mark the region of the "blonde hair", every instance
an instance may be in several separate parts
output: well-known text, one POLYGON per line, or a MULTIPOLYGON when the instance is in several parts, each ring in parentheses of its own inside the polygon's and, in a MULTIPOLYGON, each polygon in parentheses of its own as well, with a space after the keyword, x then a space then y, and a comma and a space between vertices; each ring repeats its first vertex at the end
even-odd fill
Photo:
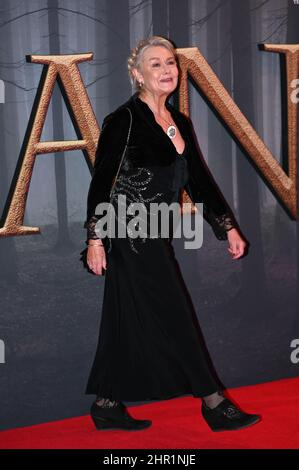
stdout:
POLYGON ((145 50, 152 46, 161 46, 167 48, 174 56, 178 66, 177 54, 174 46, 171 41, 161 36, 154 35, 146 39, 143 39, 138 42, 137 46, 132 49, 129 56, 127 60, 127 64, 130 82, 134 89, 134 91, 138 91, 140 88, 137 80, 134 75, 132 71, 135 68, 140 70, 141 61, 145 50))

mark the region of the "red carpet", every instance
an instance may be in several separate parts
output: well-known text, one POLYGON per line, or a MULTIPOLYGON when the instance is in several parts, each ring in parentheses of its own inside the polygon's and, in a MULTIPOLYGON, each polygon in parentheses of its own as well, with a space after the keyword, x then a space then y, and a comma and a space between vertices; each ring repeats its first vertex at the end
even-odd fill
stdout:
POLYGON ((254 426, 237 431, 213 433, 202 418, 200 410, 201 399, 191 397, 177 398, 129 408, 129 412, 136 418, 146 418, 152 420, 152 426, 145 430, 133 432, 120 431, 97 431, 94 426, 89 415, 75 418, 9 430, 0 432, 0 449, 116 449, 262 449, 299 449, 299 378, 288 379, 229 390, 229 396, 239 404, 245 411, 258 413, 262 415, 262 421, 254 426))

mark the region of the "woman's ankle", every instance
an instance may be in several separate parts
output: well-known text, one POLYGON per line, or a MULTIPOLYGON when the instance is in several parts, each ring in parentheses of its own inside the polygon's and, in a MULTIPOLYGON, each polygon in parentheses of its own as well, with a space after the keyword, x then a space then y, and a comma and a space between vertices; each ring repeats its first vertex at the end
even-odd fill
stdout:
POLYGON ((207 407, 211 409, 215 408, 226 398, 221 390, 220 390, 204 397, 202 397, 202 399, 207 407))

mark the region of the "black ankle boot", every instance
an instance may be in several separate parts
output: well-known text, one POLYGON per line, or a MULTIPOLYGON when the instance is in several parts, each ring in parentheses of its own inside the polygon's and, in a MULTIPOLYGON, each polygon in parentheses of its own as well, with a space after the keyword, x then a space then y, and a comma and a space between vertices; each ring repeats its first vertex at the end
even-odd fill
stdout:
POLYGON ((216 431, 237 430, 248 427, 260 421, 261 417, 256 414, 249 414, 242 411, 233 403, 227 398, 226 398, 221 402, 214 408, 209 408, 202 399, 202 415, 212 431, 216 431))
POLYGON ((95 401, 91 407, 90 411, 92 419, 98 431, 99 430, 119 429, 132 430, 141 430, 151 426, 152 422, 149 420, 138 420, 133 418, 128 412, 124 404, 120 401, 116 406, 110 407, 104 407, 98 406, 95 401))

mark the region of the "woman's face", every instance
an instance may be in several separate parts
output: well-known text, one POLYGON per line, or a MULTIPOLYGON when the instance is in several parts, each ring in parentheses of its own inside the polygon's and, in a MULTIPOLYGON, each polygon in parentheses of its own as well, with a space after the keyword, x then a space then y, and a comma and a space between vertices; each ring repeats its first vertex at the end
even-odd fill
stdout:
POLYGON ((144 51, 139 71, 135 68, 137 79, 143 83, 142 90, 146 90, 152 94, 157 95, 169 94, 173 92, 177 86, 179 72, 175 58, 171 51, 162 46, 152 46, 144 51))

